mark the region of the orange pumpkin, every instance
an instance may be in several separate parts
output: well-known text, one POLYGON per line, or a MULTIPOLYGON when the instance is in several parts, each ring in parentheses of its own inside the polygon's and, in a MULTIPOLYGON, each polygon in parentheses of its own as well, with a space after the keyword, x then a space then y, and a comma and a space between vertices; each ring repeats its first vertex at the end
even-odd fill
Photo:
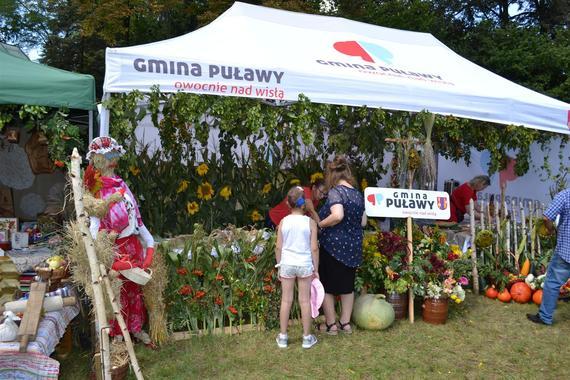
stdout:
POLYGON ((518 282, 513 284, 510 290, 510 293, 514 301, 522 304, 527 303, 531 300, 532 292, 529 286, 524 282, 518 282))
POLYGON ((532 297, 533 302, 538 305, 540 305, 542 302, 543 291, 544 290, 540 289, 536 291, 535 291, 532 297))
POLYGON ((506 288, 498 294, 497 298, 502 302, 508 303, 510 302, 512 298, 510 293, 509 292, 506 288))
POLYGON ((487 288, 485 292, 485 296, 491 299, 496 299, 498 295, 498 291, 495 289, 494 285, 492 286, 487 288))

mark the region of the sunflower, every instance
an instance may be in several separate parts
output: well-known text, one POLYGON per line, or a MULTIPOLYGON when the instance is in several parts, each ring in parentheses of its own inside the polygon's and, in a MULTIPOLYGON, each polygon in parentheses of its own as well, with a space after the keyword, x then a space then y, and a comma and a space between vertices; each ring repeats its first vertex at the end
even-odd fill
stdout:
POLYGON ((129 171, 130 171, 132 175, 137 176, 139 175, 141 171, 138 167, 132 165, 130 166, 129 167, 129 171))
POLYGON ((187 202, 186 208, 189 215, 193 215, 199 211, 199 206, 196 202, 192 201, 194 202, 187 202))
POLYGON ((189 182, 185 180, 182 180, 179 185, 176 191, 177 193, 181 193, 187 190, 188 188, 189 182))
POLYGON ((230 197, 232 195, 232 191, 230 187, 229 186, 225 186, 220 190, 219 195, 227 201, 230 197))
POLYGON ((196 169, 197 174, 200 176, 205 176, 207 173, 209 169, 208 165, 205 163, 201 163, 196 169))
POLYGON ((312 174, 310 178, 310 182, 313 184, 319 180, 323 180, 324 178, 324 176, 322 172, 316 172, 312 174))
POLYGON ((366 178, 363 178, 361 181, 360 185, 362 190, 364 191, 368 186, 368 182, 367 182, 366 178))
POLYGON ((263 187, 261 192, 263 193, 261 194, 267 194, 271 191, 272 187, 271 183, 266 183, 263 187))
POLYGON ((254 223, 259 221, 263 220, 263 216, 261 215, 257 209, 254 209, 251 214, 251 218, 254 223))
POLYGON ((300 184, 302 182, 298 179, 297 178, 290 180, 290 184, 293 186, 296 186, 300 184))
POLYGON ((197 191, 197 195, 199 199, 208 200, 210 200, 214 194, 214 189, 213 189, 212 185, 207 182, 203 182, 203 183, 199 185, 197 191))

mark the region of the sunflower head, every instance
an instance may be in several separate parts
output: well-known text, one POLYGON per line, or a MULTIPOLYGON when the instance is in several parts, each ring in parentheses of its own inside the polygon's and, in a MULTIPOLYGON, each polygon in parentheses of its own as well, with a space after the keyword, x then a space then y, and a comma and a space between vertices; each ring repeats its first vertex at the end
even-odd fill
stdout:
POLYGON ((201 163, 196 169, 197 174, 200 176, 205 176, 208 172, 209 168, 207 164, 205 163, 201 163))
POLYGON ((301 181, 299 179, 295 178, 295 179, 290 180, 290 184, 293 186, 295 186, 300 185, 301 181))
POLYGON ((198 198, 204 200, 210 200, 214 194, 214 190, 212 186, 212 185, 207 182, 204 182, 198 186, 197 193, 198 198))
POLYGON ((220 190, 219 195, 227 201, 230 197, 232 195, 232 191, 230 187, 229 186, 225 186, 220 190))
POLYGON ((263 220, 263 217, 260 212, 256 209, 254 209, 251 214, 251 218, 253 222, 257 222, 263 220))
POLYGON ((261 192, 263 193, 261 194, 267 194, 271 191, 272 187, 271 183, 266 183, 263 187, 261 192))
POLYGON ((311 175, 310 180, 311 184, 313 184, 317 182, 319 180, 323 180, 324 178, 324 176, 322 172, 316 172, 311 175))
POLYGON ((179 185, 176 191, 177 193, 181 193, 187 190, 188 188, 189 182, 185 180, 182 180, 179 185))
POLYGON ((187 202, 186 208, 189 215, 193 215, 197 213, 199 210, 199 204, 194 201, 192 202, 187 202))

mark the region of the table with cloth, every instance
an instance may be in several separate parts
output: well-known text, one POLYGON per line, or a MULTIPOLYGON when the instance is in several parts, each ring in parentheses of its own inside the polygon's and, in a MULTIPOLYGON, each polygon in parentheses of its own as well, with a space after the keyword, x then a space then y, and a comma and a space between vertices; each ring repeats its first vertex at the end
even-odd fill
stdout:
POLYGON ((79 305, 67 306, 60 310, 45 313, 39 324, 36 339, 29 342, 26 353, 19 353, 19 341, 7 342, 0 342, 0 379, 57 379, 59 375, 59 363, 57 360, 50 358, 60 340, 64 334, 68 325, 79 313, 79 305))
POLYGON ((39 264, 43 262, 54 254, 53 249, 49 247, 44 245, 40 246, 41 245, 35 246, 33 245, 28 248, 13 250, 6 251, 6 255, 10 257, 19 272, 22 273, 27 271, 32 270, 39 264))

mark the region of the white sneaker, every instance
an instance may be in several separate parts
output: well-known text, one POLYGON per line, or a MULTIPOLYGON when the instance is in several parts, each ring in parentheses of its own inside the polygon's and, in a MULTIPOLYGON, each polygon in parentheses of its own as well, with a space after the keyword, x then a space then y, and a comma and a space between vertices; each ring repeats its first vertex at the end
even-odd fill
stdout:
POLYGON ((303 336, 302 347, 303 348, 307 349, 312 347, 313 346, 317 343, 317 339, 313 334, 307 336, 303 336))
POLYGON ((287 348, 288 346, 288 335, 286 334, 281 334, 281 333, 277 336, 276 341, 279 348, 287 348))

